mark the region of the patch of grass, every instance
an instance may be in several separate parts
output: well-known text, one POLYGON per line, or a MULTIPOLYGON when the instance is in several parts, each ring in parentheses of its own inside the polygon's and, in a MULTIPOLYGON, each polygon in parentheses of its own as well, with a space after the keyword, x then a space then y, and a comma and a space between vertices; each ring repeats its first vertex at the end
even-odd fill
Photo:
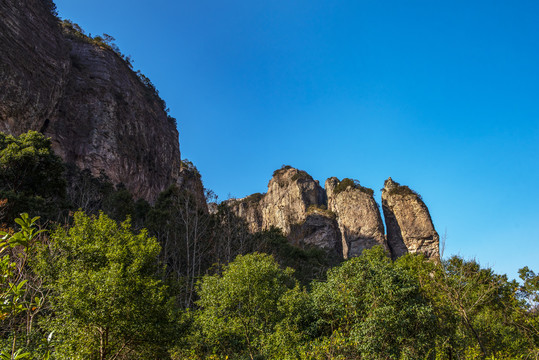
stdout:
POLYGON ((281 168, 274 171, 273 173, 273 177, 280 175, 286 171, 293 168, 289 165, 282 165, 282 167, 281 168))
POLYGON ((334 193, 336 195, 344 191, 349 188, 351 188, 359 190, 364 193, 365 193, 370 196, 374 196, 374 190, 366 187, 361 186, 359 181, 357 180, 352 179, 348 178, 344 178, 335 188, 334 193))
POLYGON ((293 181, 302 180, 312 180, 312 177, 306 172, 302 170, 298 170, 298 172, 290 179, 293 181))
MULTIPOLYGON (((395 187, 393 187, 388 190, 387 190, 389 195, 402 195, 400 196, 414 195, 418 197, 418 198, 422 200, 422 198, 420 194, 419 194, 415 191, 404 185, 400 185, 400 184, 394 181, 393 180, 394 186, 395 187)), ((384 186, 386 186, 388 179, 384 184, 384 186)))
POLYGON ((337 215, 332 211, 327 209, 327 205, 310 205, 307 210, 307 214, 320 214, 329 218, 336 219, 337 215))
POLYGON ((259 193, 255 193, 248 196, 243 199, 243 202, 253 203, 257 203, 261 201, 264 195, 265 194, 259 193))

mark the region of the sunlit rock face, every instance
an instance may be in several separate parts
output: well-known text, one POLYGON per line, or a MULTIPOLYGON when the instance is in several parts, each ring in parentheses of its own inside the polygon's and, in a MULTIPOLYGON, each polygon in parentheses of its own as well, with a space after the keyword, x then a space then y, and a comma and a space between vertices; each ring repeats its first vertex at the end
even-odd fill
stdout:
POLYGON ((390 178, 385 183, 382 192, 382 204, 387 230, 387 240, 393 259, 408 253, 422 253, 428 258, 435 259, 439 259, 439 237, 434 227, 427 207, 420 196, 406 186, 402 186, 390 178))
POLYGON ((117 54, 109 49, 80 40, 74 40, 63 33, 57 21, 41 0, 8 0, 0 2, 1 17, 0 23, 0 131, 17 135, 30 130, 40 131, 52 138, 54 151, 67 162, 73 163, 98 175, 103 171, 114 184, 122 183, 137 198, 143 198, 152 202, 161 191, 178 180, 180 176, 180 154, 177 129, 174 122, 168 119, 161 100, 149 89, 117 54))
POLYGON ((262 229, 268 229, 273 226, 282 230, 285 235, 289 235, 292 224, 302 224, 306 219, 307 212, 310 206, 324 205, 326 202, 324 191, 317 181, 313 180, 311 176, 305 172, 291 167, 284 167, 275 171, 273 176, 268 185, 268 191, 261 201, 262 223, 262 229))
POLYGON ((337 178, 333 177, 326 180, 325 186, 328 200, 328 209, 336 214, 339 227, 342 236, 343 258, 359 256, 364 249, 369 249, 376 245, 380 245, 389 251, 384 233, 384 227, 378 205, 374 199, 372 190, 359 186, 349 186, 343 189, 339 187, 340 182, 337 178))
POLYGON ((405 186, 401 186, 390 179, 386 181, 382 194, 383 209, 388 235, 384 235, 384 224, 379 207, 374 198, 374 190, 358 185, 359 183, 350 179, 340 180, 334 177, 327 179, 324 189, 306 172, 287 166, 274 172, 266 194, 254 194, 242 199, 235 199, 226 201, 233 213, 246 221, 252 233, 274 227, 281 229, 290 242, 298 246, 314 246, 339 253, 344 259, 361 255, 363 251, 377 245, 382 246, 394 259, 407 253, 421 253, 432 259, 439 259, 438 235, 435 231, 427 208, 419 196, 405 186))

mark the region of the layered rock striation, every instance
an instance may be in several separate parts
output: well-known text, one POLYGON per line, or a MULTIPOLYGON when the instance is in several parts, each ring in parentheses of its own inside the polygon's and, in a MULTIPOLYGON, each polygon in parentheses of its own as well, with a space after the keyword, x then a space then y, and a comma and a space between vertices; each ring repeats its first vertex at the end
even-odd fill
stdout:
POLYGON ((0 3, 0 127, 0 131, 16 135, 31 130, 40 131, 52 138, 54 151, 67 162, 75 164, 84 169, 89 169, 96 177, 103 171, 114 184, 122 183, 136 197, 153 201, 161 190, 174 183, 180 178, 180 155, 178 135, 174 121, 168 117, 161 100, 153 87, 144 82, 114 50, 63 31, 58 21, 51 13, 45 0, 5 0, 0 3))
POLYGON ((325 189, 321 188, 318 182, 305 172, 288 166, 275 171, 268 185, 268 192, 264 194, 254 194, 245 198, 229 200, 227 203, 233 213, 246 220, 250 231, 255 232, 275 227, 281 229, 291 243, 300 246, 314 246, 335 252, 346 258, 358 256, 365 250, 381 244, 394 259, 407 253, 422 253, 431 258, 438 259, 438 237, 427 209, 421 198, 407 187, 403 187, 389 179, 382 193, 383 209, 388 233, 387 238, 384 232, 384 224, 379 207, 374 198, 374 190, 362 186, 356 181, 349 179, 340 180, 334 177, 326 180, 325 189), (408 189, 404 194, 403 189, 408 189))
POLYGON ((428 258, 435 259, 439 259, 439 236, 434 227, 427 207, 419 195, 409 188, 394 181, 390 177, 385 182, 382 192, 382 207, 386 221, 388 245, 391 251, 392 257, 396 258, 401 256, 408 252, 413 253, 422 253, 428 258))

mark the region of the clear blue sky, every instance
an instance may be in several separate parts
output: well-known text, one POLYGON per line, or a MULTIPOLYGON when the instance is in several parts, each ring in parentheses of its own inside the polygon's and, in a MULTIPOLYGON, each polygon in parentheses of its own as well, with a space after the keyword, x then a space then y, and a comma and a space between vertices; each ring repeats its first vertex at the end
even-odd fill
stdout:
POLYGON ((265 191, 273 170, 286 163, 304 170, 323 183, 330 176, 357 178, 363 185, 379 190, 388 176, 418 191, 427 203, 439 234, 447 231, 446 256, 456 253, 516 278, 518 268, 527 265, 539 271, 539 20, 539 1, 408 1, 232 0, 226 1, 56 0, 60 16, 75 21, 93 35, 106 33, 115 37, 122 52, 133 56, 135 66, 153 81, 178 121, 182 157, 192 160, 202 173, 205 186, 215 191, 221 200, 265 191))

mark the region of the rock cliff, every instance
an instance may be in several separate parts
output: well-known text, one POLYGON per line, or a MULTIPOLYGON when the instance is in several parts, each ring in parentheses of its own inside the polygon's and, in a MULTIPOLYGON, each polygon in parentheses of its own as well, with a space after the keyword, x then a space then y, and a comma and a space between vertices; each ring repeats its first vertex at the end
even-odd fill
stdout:
POLYGON ((328 202, 328 209, 334 212, 337 216, 340 232, 342 236, 343 258, 359 256, 364 249, 369 249, 376 245, 381 245, 389 251, 384 234, 384 227, 378 206, 373 196, 373 191, 360 185, 350 179, 345 179, 341 182, 337 178, 333 177, 326 180, 325 187, 327 192, 328 202))
POLYGON ((289 166, 284 167, 275 171, 268 185, 268 191, 261 201, 262 225, 262 229, 268 229, 273 226, 281 229, 288 236, 292 224, 301 224, 305 221, 308 209, 313 205, 322 205, 326 203, 325 193, 317 181, 304 171, 293 168, 289 166))
POLYGON ((239 217, 245 219, 248 226, 249 231, 253 233, 257 232, 262 230, 263 219, 262 218, 262 213, 260 203, 264 195, 259 193, 256 193, 241 199, 231 199, 226 202, 229 207, 234 214, 239 217))
POLYGON ((421 253, 430 258, 439 259, 439 237, 434 227, 427 207, 419 195, 406 186, 403 186, 389 178, 385 181, 382 193, 382 204, 387 230, 387 237, 388 245, 394 258, 401 256, 408 252, 415 253, 421 253))
POLYGON ((311 207, 308 211, 305 221, 300 224, 293 224, 288 238, 294 245, 302 247, 306 246, 315 246, 332 252, 339 257, 343 255, 343 251, 340 231, 334 214, 326 210, 315 207, 311 207))
POLYGON ((384 215, 388 232, 387 239, 384 233, 384 225, 378 205, 373 196, 374 190, 361 186, 357 181, 349 179, 340 180, 334 177, 327 179, 324 189, 306 172, 287 166, 275 171, 268 185, 268 192, 264 194, 254 194, 245 198, 228 200, 227 204, 234 214, 246 220, 251 232, 257 232, 274 226, 282 230, 291 243, 299 246, 312 245, 341 254, 343 258, 359 256, 364 250, 380 244, 395 258, 403 255, 408 252, 420 252, 431 258, 438 258, 438 236, 434 228, 427 208, 419 196, 405 186, 401 186, 389 179, 386 183, 382 195, 384 215))
POLYGON ((110 48, 63 32, 56 18, 51 14, 45 0, 5 0, 0 3, 0 131, 17 135, 28 130, 40 131, 52 138, 54 150, 67 162, 74 163, 98 176, 102 170, 114 184, 123 183, 135 197, 153 201, 161 190, 180 179, 180 156, 178 134, 174 121, 169 118, 163 108, 163 102, 152 87, 145 84, 120 56, 110 48))

